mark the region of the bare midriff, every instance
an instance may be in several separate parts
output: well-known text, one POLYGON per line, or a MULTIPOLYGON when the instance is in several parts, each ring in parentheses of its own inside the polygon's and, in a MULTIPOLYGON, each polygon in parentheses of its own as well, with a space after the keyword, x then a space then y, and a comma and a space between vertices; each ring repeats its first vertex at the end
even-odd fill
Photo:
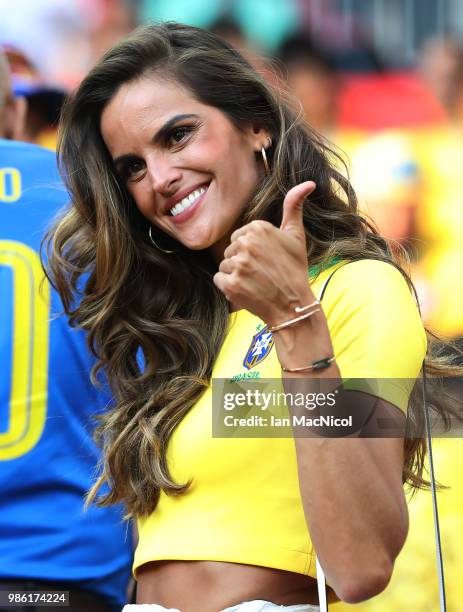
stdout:
POLYGON ((270 601, 279 605, 318 604, 317 583, 313 578, 301 574, 269 568, 235 563, 204 561, 176 561, 153 561, 141 566, 138 570, 137 604, 155 603, 168 608, 176 608, 183 612, 217 612, 244 601, 259 599, 270 601))

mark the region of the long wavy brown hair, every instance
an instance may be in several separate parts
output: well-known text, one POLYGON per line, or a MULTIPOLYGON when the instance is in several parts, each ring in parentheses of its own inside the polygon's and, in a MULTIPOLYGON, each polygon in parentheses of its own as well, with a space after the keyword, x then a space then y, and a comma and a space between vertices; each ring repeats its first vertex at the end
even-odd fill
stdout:
MULTIPOLYGON (((166 460, 166 449, 172 432, 205 390, 228 326, 229 304, 211 280, 218 268, 207 251, 191 251, 156 231, 154 239, 176 250, 174 255, 154 249, 148 238, 149 225, 116 173, 100 132, 100 115, 121 85, 152 73, 177 81, 201 102, 220 109, 238 129, 256 124, 270 131, 273 145, 269 153, 270 175, 262 178, 241 222, 263 219, 280 226, 284 196, 291 187, 306 180, 315 180, 317 187, 303 213, 310 264, 323 264, 337 257, 352 261, 367 258, 388 262, 400 270, 413 292, 405 255, 379 234, 372 222, 359 213, 355 194, 346 176, 340 156, 305 124, 302 116, 281 91, 275 91, 227 42, 204 30, 173 23, 141 27, 109 51, 86 77, 64 109, 60 128, 59 159, 73 204, 48 235, 48 275, 61 297, 72 322, 89 332, 89 343, 99 362, 93 377, 103 369, 114 393, 114 405, 103 417, 96 433, 104 449, 101 472, 88 497, 94 499, 105 480, 109 485, 109 492, 98 496, 98 503, 106 505, 122 501, 126 504, 128 516, 144 516, 154 511, 161 489, 170 494, 181 494, 190 484, 173 482, 166 460)), ((404 481, 415 487, 426 485, 423 475, 425 440, 410 436, 405 439, 404 481)), ((432 349, 439 345, 428 331, 429 348, 425 368, 430 375, 463 373, 452 358, 432 349)), ((412 423, 422 424, 422 399, 417 384, 408 405, 412 423)), ((430 393, 432 409, 448 421, 449 408, 430 393)))

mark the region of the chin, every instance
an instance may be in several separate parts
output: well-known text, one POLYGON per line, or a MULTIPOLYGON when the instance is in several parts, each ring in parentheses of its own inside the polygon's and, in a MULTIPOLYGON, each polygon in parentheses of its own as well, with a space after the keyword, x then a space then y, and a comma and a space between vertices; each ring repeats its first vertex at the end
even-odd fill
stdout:
POLYGON ((190 239, 182 238, 181 241, 178 237, 177 240, 182 243, 184 247, 193 251, 197 251, 209 249, 213 245, 217 243, 217 239, 210 237, 203 237, 197 234, 190 239))
POLYGON ((196 252, 201 251, 207 250, 210 246, 210 242, 188 241, 181 241, 177 240, 185 249, 196 252))
POLYGON ((201 251, 206 250, 208 249, 210 245, 208 244, 194 244, 190 245, 183 245, 190 250, 195 251, 201 251))

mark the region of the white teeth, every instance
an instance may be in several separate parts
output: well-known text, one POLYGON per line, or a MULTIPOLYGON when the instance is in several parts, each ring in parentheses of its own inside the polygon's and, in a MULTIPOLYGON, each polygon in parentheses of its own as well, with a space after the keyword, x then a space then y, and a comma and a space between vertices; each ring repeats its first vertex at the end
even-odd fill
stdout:
POLYGON ((202 187, 194 191, 184 198, 180 202, 170 209, 170 213, 174 216, 178 215, 180 213, 190 207, 201 195, 207 191, 207 187, 202 187))

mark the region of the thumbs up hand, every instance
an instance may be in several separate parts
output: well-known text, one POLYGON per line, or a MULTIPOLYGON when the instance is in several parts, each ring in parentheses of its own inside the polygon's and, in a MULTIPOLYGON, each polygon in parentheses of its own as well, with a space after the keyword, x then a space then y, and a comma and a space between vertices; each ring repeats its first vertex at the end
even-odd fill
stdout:
POLYGON ((312 180, 298 185, 289 190, 285 197, 283 204, 283 215, 280 230, 293 235, 296 239, 305 240, 303 221, 303 205, 305 198, 315 190, 316 186, 312 180))
POLYGON ((266 221, 256 220, 236 230, 231 236, 230 243, 224 252, 224 257, 214 278, 214 282, 236 309, 245 309, 251 312, 269 324, 275 324, 294 315, 293 307, 304 305, 315 299, 309 287, 307 272, 308 268, 307 251, 302 212, 305 198, 315 190, 316 186, 313 180, 300 184, 288 191, 283 203, 283 214, 280 229, 266 221))

